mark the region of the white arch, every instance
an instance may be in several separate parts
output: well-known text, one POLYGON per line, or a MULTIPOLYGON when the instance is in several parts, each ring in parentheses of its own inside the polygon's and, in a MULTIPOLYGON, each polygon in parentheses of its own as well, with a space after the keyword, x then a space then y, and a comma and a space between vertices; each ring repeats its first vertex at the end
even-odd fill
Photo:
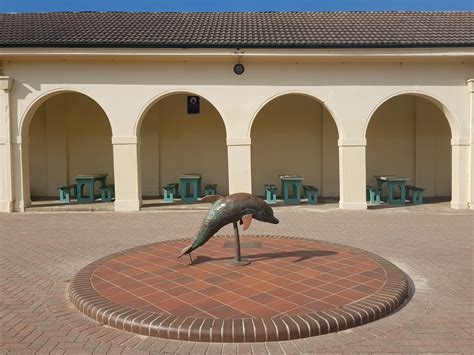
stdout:
POLYGON ((209 98, 196 91, 183 89, 174 89, 167 91, 163 92, 155 96, 147 102, 144 106, 140 111, 135 121, 134 126, 134 132, 135 136, 139 136, 141 125, 146 115, 151 108, 158 102, 167 97, 172 96, 178 94, 186 94, 195 95, 203 98, 212 105, 212 106, 218 113, 223 123, 226 133, 226 137, 228 134, 228 128, 224 117, 221 112, 214 104, 209 98))
POLYGON ((264 101, 258 108, 254 114, 249 124, 247 132, 247 136, 251 138, 251 132, 253 124, 256 118, 260 112, 267 104, 276 99, 283 96, 290 95, 300 95, 308 97, 317 101, 326 109, 327 109, 335 123, 337 128, 339 139, 344 138, 344 131, 342 122, 338 118, 334 113, 334 112, 326 103, 316 96, 310 93, 304 91, 294 90, 289 91, 281 92, 274 95, 264 101))
POLYGON ((102 105, 96 100, 87 93, 77 89, 67 88, 56 88, 42 93, 31 102, 26 108, 20 120, 19 125, 19 136, 25 136, 28 131, 31 120, 39 107, 45 102, 51 98, 60 94, 67 93, 77 93, 85 96, 91 100, 98 105, 105 115, 111 128, 112 134, 113 137, 113 127, 111 123, 108 115, 106 111, 102 105))
POLYGON ((390 100, 396 97, 403 95, 411 95, 421 97, 426 99, 431 102, 439 108, 444 114, 447 120, 450 127, 451 133, 451 138, 458 138, 461 131, 460 121, 454 117, 451 112, 447 107, 442 101, 441 99, 432 94, 421 91, 411 90, 404 90, 392 94, 378 102, 372 110, 366 120, 364 128, 364 139, 366 136, 368 127, 372 118, 377 110, 384 104, 390 100))

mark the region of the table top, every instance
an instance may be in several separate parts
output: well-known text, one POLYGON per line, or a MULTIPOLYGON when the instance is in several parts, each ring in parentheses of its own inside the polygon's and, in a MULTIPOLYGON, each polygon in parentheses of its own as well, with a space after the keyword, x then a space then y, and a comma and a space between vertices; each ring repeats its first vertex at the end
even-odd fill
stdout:
POLYGON ((187 173, 179 176, 179 179, 191 179, 202 178, 202 174, 200 173, 187 173))
POLYGON ((99 178, 106 177, 109 175, 105 173, 94 173, 92 174, 85 174, 77 175, 76 174, 75 179, 95 179, 99 178))
POLYGON ((378 175, 374 178, 386 181, 408 181, 411 179, 408 177, 399 176, 393 175, 378 175))
POLYGON ((295 174, 283 174, 278 177, 282 180, 303 180, 303 177, 295 174))

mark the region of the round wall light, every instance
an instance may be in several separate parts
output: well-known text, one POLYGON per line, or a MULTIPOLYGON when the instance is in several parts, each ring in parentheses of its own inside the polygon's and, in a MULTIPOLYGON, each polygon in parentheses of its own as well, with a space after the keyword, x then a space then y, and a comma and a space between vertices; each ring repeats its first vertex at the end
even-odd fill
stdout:
POLYGON ((245 70, 245 68, 243 64, 237 63, 239 64, 235 64, 234 69, 234 73, 238 75, 244 74, 243 73, 245 70))

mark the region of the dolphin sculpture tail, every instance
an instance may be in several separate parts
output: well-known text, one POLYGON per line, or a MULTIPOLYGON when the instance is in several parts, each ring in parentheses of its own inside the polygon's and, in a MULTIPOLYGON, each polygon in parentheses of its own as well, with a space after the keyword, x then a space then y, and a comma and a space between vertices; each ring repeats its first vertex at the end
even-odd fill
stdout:
POLYGON ((189 245, 182 249, 181 254, 177 257, 179 258, 186 254, 190 254, 190 253, 192 250, 192 244, 189 245))

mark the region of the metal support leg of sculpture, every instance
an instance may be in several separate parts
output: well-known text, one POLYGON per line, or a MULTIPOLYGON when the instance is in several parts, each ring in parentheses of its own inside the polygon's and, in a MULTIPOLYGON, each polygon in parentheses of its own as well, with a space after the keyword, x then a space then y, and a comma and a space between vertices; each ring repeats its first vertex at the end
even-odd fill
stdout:
POLYGON ((244 266, 250 264, 250 260, 242 260, 241 258, 240 243, 240 239, 238 226, 237 222, 233 222, 234 231, 235 243, 235 256, 234 260, 231 260, 225 263, 228 265, 235 266, 244 266))

